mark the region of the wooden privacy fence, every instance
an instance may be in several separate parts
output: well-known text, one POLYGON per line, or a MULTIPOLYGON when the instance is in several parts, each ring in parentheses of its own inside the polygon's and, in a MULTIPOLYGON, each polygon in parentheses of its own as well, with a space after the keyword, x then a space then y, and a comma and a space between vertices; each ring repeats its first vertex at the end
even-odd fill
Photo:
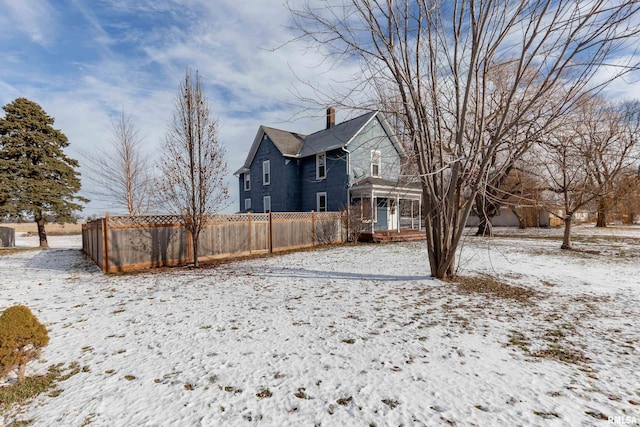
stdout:
MULTIPOLYGON (((279 213, 216 214, 207 216, 207 223, 200 235, 198 243, 199 260, 207 260, 256 254, 261 254, 331 243, 343 243, 347 237, 341 214, 337 212, 277 212, 279 213)), ((108 216, 85 223, 82 230, 83 250, 105 273, 183 264, 193 261, 191 234, 182 226, 180 217, 167 215, 159 216, 108 216)))

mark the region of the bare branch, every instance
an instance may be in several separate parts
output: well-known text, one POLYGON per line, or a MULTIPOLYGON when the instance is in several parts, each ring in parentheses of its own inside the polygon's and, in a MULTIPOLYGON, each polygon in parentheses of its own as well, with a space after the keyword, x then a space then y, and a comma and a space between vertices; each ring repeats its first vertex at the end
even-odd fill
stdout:
POLYGON ((149 158, 143 151, 143 139, 140 135, 131 116, 122 111, 119 115, 111 120, 111 137, 109 143, 105 146, 96 148, 95 151, 83 154, 87 160, 88 178, 94 185, 89 191, 96 200, 106 202, 115 207, 120 207, 126 209, 127 213, 132 216, 148 213, 152 199, 152 190, 149 158))

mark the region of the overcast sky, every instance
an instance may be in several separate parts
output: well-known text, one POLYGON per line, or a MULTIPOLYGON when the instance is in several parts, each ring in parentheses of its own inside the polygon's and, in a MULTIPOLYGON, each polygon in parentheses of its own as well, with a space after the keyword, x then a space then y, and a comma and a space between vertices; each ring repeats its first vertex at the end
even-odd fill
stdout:
MULTIPOLYGON (((298 75, 322 87, 344 79, 337 70, 322 71, 320 54, 293 43, 275 50, 294 37, 288 27, 290 16, 281 0, 176 0, 172 1, 132 0, 0 0, 0 53, 0 105, 5 105, 19 97, 25 97, 40 104, 70 140, 67 154, 83 163, 82 152, 107 143, 110 136, 110 118, 123 109, 133 117, 144 138, 146 150, 153 156, 164 136, 173 111, 173 102, 187 66, 200 72, 214 117, 220 123, 220 138, 227 150, 231 196, 229 211, 238 211, 236 178, 230 175, 242 165, 259 126, 263 124, 303 133, 311 133, 324 127, 324 107, 302 113, 299 99, 291 93, 296 90, 311 94, 309 88, 299 83, 298 75)), ((83 215, 117 213, 116 209, 94 201, 84 210, 83 215)), ((348 112, 339 112, 338 121, 346 119, 348 112)), ((90 183, 83 179, 86 188, 90 183)))

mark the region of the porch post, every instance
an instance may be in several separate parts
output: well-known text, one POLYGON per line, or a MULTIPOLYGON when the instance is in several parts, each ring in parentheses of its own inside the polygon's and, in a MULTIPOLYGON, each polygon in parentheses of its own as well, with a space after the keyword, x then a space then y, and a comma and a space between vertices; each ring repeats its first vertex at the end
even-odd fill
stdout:
POLYGON ((411 199, 411 229, 414 230, 414 201, 415 200, 411 199))
POLYGON ((422 194, 420 194, 419 201, 419 230, 423 229, 422 228, 422 220, 421 216, 422 208, 422 194))
POLYGON ((397 222, 396 227, 398 232, 400 232, 400 207, 399 202, 400 200, 398 192, 396 195, 396 207, 395 205, 396 211, 396 220, 397 222))
POLYGON ((371 232, 373 235, 374 231, 374 222, 376 214, 374 210, 374 209, 377 204, 374 204, 373 194, 373 190, 371 190, 370 195, 371 214, 371 218, 370 222, 371 226, 371 232))

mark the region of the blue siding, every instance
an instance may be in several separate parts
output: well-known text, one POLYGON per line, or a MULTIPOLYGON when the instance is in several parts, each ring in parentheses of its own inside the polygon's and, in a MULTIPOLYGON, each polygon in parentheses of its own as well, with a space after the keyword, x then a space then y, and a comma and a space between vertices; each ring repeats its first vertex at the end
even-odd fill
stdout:
POLYGON ((381 165, 379 173, 380 178, 392 181, 398 181, 400 174, 400 157, 390 138, 376 116, 349 144, 347 147, 351 153, 350 158, 350 174, 349 172, 350 185, 367 177, 371 176, 371 151, 376 150, 380 151, 381 157, 381 165))
POLYGON ((294 159, 286 159, 284 167, 285 181, 287 186, 285 200, 285 207, 284 211, 293 212, 302 210, 301 197, 300 170, 299 166, 300 160, 294 159))
POLYGON ((300 175, 302 183, 301 190, 302 211, 317 211, 317 193, 322 192, 327 192, 327 211, 339 211, 343 209, 347 202, 347 173, 346 175, 347 164, 346 153, 341 149, 326 152, 326 179, 316 180, 316 156, 314 155, 301 159, 300 175))
POLYGON ((374 117, 361 132, 357 134, 348 146, 349 154, 341 148, 326 152, 326 179, 316 179, 316 155, 298 159, 285 158, 268 136, 262 139, 250 166, 251 182, 251 191, 244 191, 244 173, 239 176, 239 196, 240 212, 245 212, 244 203, 245 198, 251 198, 252 212, 264 212, 263 196, 271 196, 271 211, 317 211, 317 193, 327 193, 327 211, 340 211, 346 206, 349 186, 371 175, 371 150, 380 150, 381 160, 379 178, 394 181, 399 180, 401 159, 389 136, 377 117, 374 117), (270 185, 262 185, 262 169, 264 160, 269 160, 271 177, 270 185))
POLYGON ((252 212, 264 212, 263 197, 271 196, 271 211, 285 211, 296 210, 297 204, 293 198, 299 193, 299 186, 297 176, 297 166, 296 161, 287 161, 268 137, 262 140, 250 167, 251 190, 247 192, 244 191, 244 174, 239 175, 240 194, 240 212, 244 212, 244 198, 251 198, 252 212), (270 185, 263 185, 263 163, 266 159, 270 161, 270 185))
POLYGON ((244 203, 245 198, 250 197, 250 192, 245 192, 244 189, 244 174, 240 174, 238 177, 239 185, 239 212, 246 212, 245 208, 244 203))

